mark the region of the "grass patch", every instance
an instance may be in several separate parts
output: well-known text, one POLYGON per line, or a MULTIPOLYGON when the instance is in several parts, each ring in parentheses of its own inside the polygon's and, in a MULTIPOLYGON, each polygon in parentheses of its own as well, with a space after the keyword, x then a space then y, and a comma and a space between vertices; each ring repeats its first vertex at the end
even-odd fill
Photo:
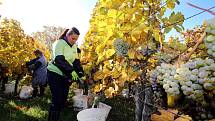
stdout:
POLYGON ((108 117, 107 121, 135 121, 135 106, 133 98, 125 99, 127 98, 121 97, 113 97, 115 98, 107 99, 103 102, 111 106, 112 108, 108 116, 108 117))
MULTIPOLYGON (((4 100, 0 102, 0 121, 47 121, 48 116, 48 112, 51 101, 50 102, 51 96, 50 98, 50 93, 49 93, 45 95, 47 96, 42 97, 38 97, 33 99, 27 100, 21 100, 17 98, 13 97, 4 97, 4 100)), ((65 109, 61 114, 60 121, 76 121, 76 116, 78 114, 71 109, 65 109)))
MULTIPOLYGON (((47 121, 48 114, 48 110, 50 105, 51 100, 50 102, 51 97, 49 91, 47 95, 42 98, 37 98, 29 100, 21 100, 17 98, 11 97, 5 97, 3 101, 0 100, 0 121, 47 121)), ((126 99, 122 97, 115 97, 111 99, 107 99, 103 102, 105 103, 111 106, 112 106, 112 108, 108 117, 107 121, 134 121, 134 106, 133 99, 126 99)), ((64 110, 61 114, 60 121, 77 121, 76 117, 77 113, 72 110, 74 109, 64 109, 64 110)))

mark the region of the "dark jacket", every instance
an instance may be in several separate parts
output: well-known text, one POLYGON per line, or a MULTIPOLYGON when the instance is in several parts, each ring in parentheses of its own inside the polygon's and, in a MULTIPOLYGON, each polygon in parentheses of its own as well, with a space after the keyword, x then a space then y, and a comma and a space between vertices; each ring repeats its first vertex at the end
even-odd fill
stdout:
POLYGON ((32 82, 32 87, 34 87, 40 85, 45 85, 47 81, 47 63, 46 59, 44 55, 40 56, 42 57, 36 58, 27 63, 27 65, 29 68, 29 69, 33 71, 32 82))

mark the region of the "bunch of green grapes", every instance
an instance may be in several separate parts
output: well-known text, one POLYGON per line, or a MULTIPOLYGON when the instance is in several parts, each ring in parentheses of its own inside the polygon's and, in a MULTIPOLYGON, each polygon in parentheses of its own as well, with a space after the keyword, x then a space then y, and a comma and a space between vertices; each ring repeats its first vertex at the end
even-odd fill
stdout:
POLYGON ((163 53, 160 52, 156 53, 156 56, 159 61, 163 63, 170 63, 171 61, 175 56, 173 54, 163 53))
POLYGON ((208 51, 207 51, 209 55, 211 55, 214 59, 215 57, 215 21, 214 23, 215 19, 211 19, 213 20, 208 20, 207 22, 207 26, 205 31, 207 32, 207 36, 205 38, 204 42, 208 49, 208 51))
POLYGON ((117 55, 122 56, 127 56, 128 51, 129 47, 128 43, 125 42, 121 39, 116 39, 113 44, 117 55))
POLYGON ((206 59, 204 60, 200 58, 196 58, 198 59, 192 60, 184 64, 179 68, 176 70, 177 74, 173 77, 178 80, 179 80, 181 87, 182 92, 183 90, 183 94, 187 96, 187 97, 197 101, 203 101, 204 99, 204 89, 207 90, 213 91, 215 88, 215 68, 215 64, 213 59, 206 59))
POLYGON ((207 111, 203 109, 199 111, 197 112, 199 113, 195 114, 194 119, 197 121, 203 121, 212 120, 214 117, 213 113, 209 111, 207 111))
POLYGON ((204 99, 203 90, 202 85, 198 84, 197 80, 198 78, 196 74, 195 75, 196 71, 197 70, 190 71, 192 70, 188 70, 190 69, 186 67, 181 67, 176 70, 177 74, 174 77, 174 78, 179 80, 181 87, 181 89, 184 95, 187 95, 185 96, 194 100, 199 100, 199 101, 204 99))
POLYGON ((154 84, 155 86, 155 81, 154 81, 156 77, 157 82, 161 84, 165 90, 165 92, 171 95, 175 96, 180 94, 180 88, 179 81, 175 79, 174 80, 174 76, 176 73, 176 66, 169 64, 162 63, 161 66, 157 66, 155 70, 154 70, 149 73, 150 77, 150 79, 152 82, 152 88, 154 84))

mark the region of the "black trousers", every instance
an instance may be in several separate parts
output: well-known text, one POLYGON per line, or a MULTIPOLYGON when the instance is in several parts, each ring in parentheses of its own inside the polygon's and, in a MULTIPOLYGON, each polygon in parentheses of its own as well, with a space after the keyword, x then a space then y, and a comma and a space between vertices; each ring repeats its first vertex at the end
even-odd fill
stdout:
POLYGON ((69 85, 68 78, 66 78, 56 73, 50 71, 49 70, 47 74, 48 76, 48 84, 49 84, 52 96, 52 103, 50 109, 52 111, 61 111, 64 107, 67 100, 69 89, 69 85))
POLYGON ((33 93, 32 97, 36 97, 38 94, 38 87, 39 89, 39 96, 43 96, 45 91, 46 85, 38 85, 40 86, 33 87, 33 93))

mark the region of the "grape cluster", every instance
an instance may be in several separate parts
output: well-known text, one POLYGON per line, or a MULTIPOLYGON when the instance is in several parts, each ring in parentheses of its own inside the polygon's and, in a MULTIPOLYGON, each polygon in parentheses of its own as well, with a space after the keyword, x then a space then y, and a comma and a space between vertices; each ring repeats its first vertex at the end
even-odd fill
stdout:
POLYGON ((204 89, 207 90, 213 91, 215 86, 215 64, 213 59, 205 59, 197 58, 194 60, 192 60, 184 64, 179 68, 176 70, 177 74, 176 73, 175 78, 179 80, 181 87, 181 91, 182 89, 184 96, 185 94, 188 98, 192 98, 194 100, 199 101, 199 102, 204 100, 204 89))
POLYGON ((212 112, 204 110, 205 109, 201 109, 201 111, 200 109, 196 115, 195 113, 194 119, 197 121, 203 121, 208 120, 212 120, 214 117, 212 113, 212 112))
POLYGON ((128 43, 127 43, 120 39, 116 39, 113 44, 117 55, 122 56, 127 56, 128 51, 129 47, 128 43))
POLYGON ((204 99, 203 92, 203 88, 201 84, 197 81, 201 79, 198 77, 200 73, 198 69, 196 68, 197 64, 196 66, 196 61, 193 62, 189 62, 183 65, 182 66, 182 67, 177 69, 176 72, 177 73, 174 77, 179 80, 181 87, 181 89, 184 95, 185 95, 189 98, 194 99, 192 100, 202 101, 204 99))
POLYGON ((203 60, 199 58, 198 58, 191 63, 194 63, 199 72, 198 75, 198 83, 202 85, 203 85, 204 89, 212 91, 215 90, 215 64, 213 59, 207 59, 203 60))
POLYGON ((182 65, 178 68, 177 69, 175 65, 167 64, 162 63, 161 66, 157 66, 156 69, 150 72, 150 79, 152 82, 152 87, 155 83, 155 80, 162 85, 166 92, 171 95, 176 95, 180 94, 180 90, 182 91, 185 96, 199 102, 204 100, 204 92, 205 90, 213 92, 215 95, 215 64, 213 59, 205 59, 197 58, 194 60, 192 60, 182 65))
POLYGON ((156 55, 157 59, 161 62, 164 63, 169 63, 174 57, 174 55, 165 53, 158 52, 156 55))
POLYGON ((152 87, 154 87, 155 81, 154 82, 155 78, 156 78, 159 84, 163 85, 163 87, 168 94, 175 96, 175 95, 179 95, 180 93, 179 88, 180 90, 179 81, 175 79, 174 80, 174 76, 176 73, 176 66, 170 64, 162 63, 161 66, 157 66, 156 69, 150 72, 150 79, 152 82, 152 87))
POLYGON ((205 31, 207 32, 207 36, 205 38, 204 42, 208 49, 208 51, 207 51, 209 55, 210 55, 215 58, 215 22, 213 21, 215 21, 213 18, 212 20, 208 20, 207 22, 207 26, 205 31))

